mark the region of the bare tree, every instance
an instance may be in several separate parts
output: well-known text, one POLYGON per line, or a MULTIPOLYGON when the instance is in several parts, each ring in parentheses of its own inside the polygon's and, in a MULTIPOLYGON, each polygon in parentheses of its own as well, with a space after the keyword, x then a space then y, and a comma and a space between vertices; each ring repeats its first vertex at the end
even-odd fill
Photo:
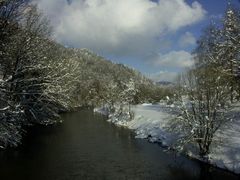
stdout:
POLYGON ((186 98, 181 100, 181 104, 179 107, 180 114, 175 120, 171 122, 171 130, 181 133, 181 138, 179 141, 178 148, 183 148, 187 144, 194 143, 198 144, 200 156, 205 157, 210 151, 210 146, 213 140, 214 135, 219 128, 228 120, 225 116, 225 113, 228 107, 225 103, 228 98, 228 89, 227 85, 222 86, 222 81, 226 81, 220 77, 221 71, 218 71, 214 68, 209 67, 205 68, 191 70, 186 74, 182 82, 186 98))

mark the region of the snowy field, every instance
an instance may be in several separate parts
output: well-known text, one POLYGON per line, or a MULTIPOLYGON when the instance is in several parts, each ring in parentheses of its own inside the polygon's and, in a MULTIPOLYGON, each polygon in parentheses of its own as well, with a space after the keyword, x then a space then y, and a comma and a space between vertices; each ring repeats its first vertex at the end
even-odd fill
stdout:
MULTIPOLYGON (((151 142, 157 142, 165 147, 172 147, 177 139, 177 135, 172 133, 168 133, 167 126, 168 122, 175 118, 172 106, 168 107, 163 104, 151 105, 153 104, 141 104, 133 107, 134 115, 134 119, 130 121, 120 120, 115 120, 113 121, 109 119, 108 121, 112 122, 119 126, 123 126, 133 130, 136 134, 136 138, 147 138, 151 142)), ((211 152, 209 155, 209 159, 210 163, 221 168, 229 170, 236 173, 240 173, 240 111, 239 113, 240 104, 237 104, 230 114, 233 116, 233 121, 227 124, 223 127, 217 131, 216 136, 217 141, 214 140, 211 147, 211 152)), ((199 159, 199 157, 195 154, 189 150, 187 153, 188 155, 199 159)), ((100 109, 96 109, 97 112, 103 113, 104 111, 100 109)))

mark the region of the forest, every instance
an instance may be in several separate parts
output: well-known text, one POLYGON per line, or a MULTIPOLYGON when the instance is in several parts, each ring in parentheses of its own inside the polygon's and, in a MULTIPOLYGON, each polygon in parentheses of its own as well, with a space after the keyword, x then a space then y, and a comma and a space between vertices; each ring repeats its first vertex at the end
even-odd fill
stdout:
POLYGON ((76 108, 87 107, 92 108, 97 106, 108 105, 112 107, 116 104, 121 104, 128 103, 135 104, 147 101, 151 102, 159 100, 168 94, 172 94, 165 88, 161 88, 157 86, 150 80, 137 71, 122 64, 117 64, 103 58, 86 49, 67 48, 54 41, 52 37, 52 29, 48 20, 34 5, 25 0, 0 0, 0 72, 1 76, 0 87, 0 148, 13 147, 18 146, 21 142, 23 134, 27 134, 24 129, 29 126, 36 124, 45 125, 50 125, 61 122, 60 113, 76 110, 76 108), (134 88, 134 92, 130 94, 127 88, 134 88))

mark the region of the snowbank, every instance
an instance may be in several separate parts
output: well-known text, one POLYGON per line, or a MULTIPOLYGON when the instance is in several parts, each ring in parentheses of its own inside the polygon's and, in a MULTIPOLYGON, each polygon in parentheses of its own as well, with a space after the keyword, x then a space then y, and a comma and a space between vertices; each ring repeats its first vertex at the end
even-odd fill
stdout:
MULTIPOLYGON (((177 134, 169 133, 167 130, 167 126, 168 122, 172 120, 175 116, 174 109, 172 106, 168 106, 163 103, 154 105, 150 104, 145 104, 134 106, 132 110, 134 111, 134 119, 130 121, 123 120, 119 119, 113 121, 109 120, 117 125, 124 126, 136 132, 136 138, 147 138, 151 142, 157 142, 163 146, 170 147, 176 142, 177 138, 177 134)), ((231 171, 236 173, 240 173, 240 110, 240 104, 236 104, 236 106, 230 114, 233 116, 233 121, 222 128, 216 133, 217 140, 213 141, 211 148, 211 155, 209 153, 210 163, 214 165, 231 171)), ((188 152, 188 155, 200 159, 197 155, 192 152, 188 152)), ((96 112, 108 114, 102 110, 97 109, 96 112)))
POLYGON ((108 116, 109 114, 108 109, 106 107, 103 107, 99 108, 94 108, 94 112, 95 112, 108 116))

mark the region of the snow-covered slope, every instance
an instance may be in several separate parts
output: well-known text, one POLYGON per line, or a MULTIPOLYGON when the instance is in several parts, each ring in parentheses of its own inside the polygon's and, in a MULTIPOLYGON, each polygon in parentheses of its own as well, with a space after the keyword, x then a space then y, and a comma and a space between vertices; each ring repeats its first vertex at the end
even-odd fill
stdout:
MULTIPOLYGON (((163 104, 151 105, 153 104, 141 104, 133 107, 134 115, 134 119, 130 121, 120 120, 112 122, 117 125, 124 126, 133 130, 136 134, 136 138, 148 138, 152 142, 157 142, 164 146, 171 147, 175 143, 177 139, 177 135, 172 133, 168 132, 167 127, 168 122, 172 120, 175 116, 173 111, 174 107, 168 107, 163 104)), ((211 152, 209 155, 209 159, 210 163, 216 166, 232 171, 236 173, 240 173, 240 104, 236 104, 236 107, 230 112, 233 117, 233 121, 227 124, 219 130, 217 131, 215 140, 213 142, 211 148, 211 152)), ((199 159, 198 155, 193 153, 188 152, 187 154, 199 159)))

